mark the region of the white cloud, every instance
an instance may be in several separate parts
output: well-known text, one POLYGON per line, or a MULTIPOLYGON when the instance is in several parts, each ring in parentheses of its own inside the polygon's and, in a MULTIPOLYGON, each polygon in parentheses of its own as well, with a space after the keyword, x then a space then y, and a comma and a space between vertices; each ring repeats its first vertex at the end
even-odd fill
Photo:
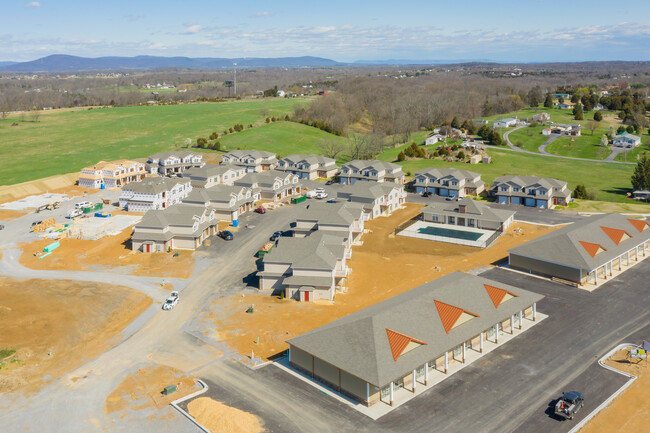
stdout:
POLYGON ((27 3, 25 6, 25 8, 36 8, 41 7, 41 3, 36 1, 34 1, 27 3))
POLYGON ((200 25, 193 22, 189 23, 184 23, 185 28, 184 30, 179 33, 181 34, 188 35, 192 34, 196 34, 204 29, 204 27, 200 25))

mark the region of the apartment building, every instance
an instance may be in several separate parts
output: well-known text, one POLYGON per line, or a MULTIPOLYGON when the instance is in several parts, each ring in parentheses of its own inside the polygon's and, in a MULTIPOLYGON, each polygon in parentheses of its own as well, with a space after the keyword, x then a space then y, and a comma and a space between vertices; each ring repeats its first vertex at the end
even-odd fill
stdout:
POLYGON ((180 202, 193 190, 189 179, 151 177, 138 182, 131 183, 123 187, 121 195, 119 199, 119 206, 124 210, 138 212, 146 212, 150 210, 155 210, 164 209, 180 202))
POLYGON ((109 189, 121 187, 130 183, 144 179, 146 173, 144 164, 129 160, 117 160, 115 161, 101 161, 91 166, 82 169, 79 178, 78 183, 79 187, 97 189, 109 189))

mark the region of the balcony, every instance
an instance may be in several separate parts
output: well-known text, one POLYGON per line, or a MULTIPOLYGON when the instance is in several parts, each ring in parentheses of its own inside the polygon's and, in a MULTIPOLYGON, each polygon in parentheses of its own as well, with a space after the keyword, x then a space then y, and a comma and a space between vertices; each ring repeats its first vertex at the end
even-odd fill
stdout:
POLYGON ((347 276, 348 274, 348 269, 346 266, 344 269, 340 270, 335 270, 335 277, 339 278, 343 278, 347 276))

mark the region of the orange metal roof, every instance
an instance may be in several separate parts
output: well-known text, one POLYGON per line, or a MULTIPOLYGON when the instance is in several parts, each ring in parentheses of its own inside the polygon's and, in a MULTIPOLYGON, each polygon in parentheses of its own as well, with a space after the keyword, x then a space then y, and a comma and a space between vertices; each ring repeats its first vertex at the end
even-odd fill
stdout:
POLYGON ((646 221, 634 219, 628 219, 629 222, 640 232, 641 232, 646 228, 648 224, 646 221))
POLYGON ((394 361, 396 361, 411 341, 421 344, 426 345, 426 343, 422 341, 416 339, 386 328, 386 332, 394 361))
POLYGON ((510 294, 511 296, 518 297, 513 293, 508 291, 497 287, 486 284, 484 284, 484 288, 485 287, 496 309, 500 305, 504 298, 506 294, 510 294))
POLYGON ((606 251, 606 249, 600 245, 583 241, 579 241, 580 243, 585 249, 592 258, 599 252, 599 249, 602 249, 606 251))
POLYGON ((611 238, 613 242, 617 245, 620 243, 624 235, 628 234, 628 237, 632 237, 627 232, 623 230, 606 227, 601 226, 600 228, 604 231, 607 236, 611 238))
POLYGON ((435 305, 438 311, 438 313, 446 333, 449 333, 463 312, 470 314, 474 316, 479 317, 478 315, 470 312, 461 308, 454 306, 435 300, 434 301, 435 305))

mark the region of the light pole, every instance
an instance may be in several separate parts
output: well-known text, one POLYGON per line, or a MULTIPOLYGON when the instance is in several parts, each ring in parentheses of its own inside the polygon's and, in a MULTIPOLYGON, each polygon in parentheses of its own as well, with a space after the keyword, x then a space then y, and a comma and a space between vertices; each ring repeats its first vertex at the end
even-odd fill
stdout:
POLYGON ((233 63, 234 67, 234 95, 236 99, 237 93, 236 74, 236 69, 237 63, 233 63))

